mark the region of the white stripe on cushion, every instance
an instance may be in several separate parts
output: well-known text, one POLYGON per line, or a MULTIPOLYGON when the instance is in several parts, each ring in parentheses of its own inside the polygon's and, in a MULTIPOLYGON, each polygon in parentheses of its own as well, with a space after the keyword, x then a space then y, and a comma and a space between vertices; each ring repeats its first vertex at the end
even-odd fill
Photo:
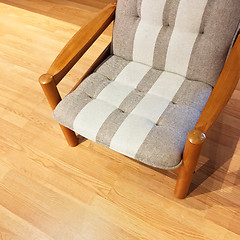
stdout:
POLYGON ((138 63, 134 62, 130 62, 120 73, 117 77, 115 81, 119 82, 134 88, 136 87, 145 75, 151 68, 151 67, 138 63))
POLYGON ((163 13, 166 0, 158 1, 160 0, 142 0, 141 9, 141 19, 137 28, 134 40, 133 53, 133 61, 140 62, 152 66, 155 46, 158 35, 162 27, 163 21, 163 13))
POLYGON ((156 122, 165 110, 167 107, 169 103, 173 98, 181 86, 184 81, 185 78, 179 75, 167 72, 163 72, 154 84, 149 91, 131 113, 136 114, 144 117, 149 119, 154 122, 156 122))
POLYGON ((73 125, 74 131, 79 132, 91 140, 96 141, 96 137, 99 130, 104 122, 109 116, 122 102, 128 95, 138 84, 140 82, 150 69, 151 68, 142 64, 131 62, 120 72, 116 79, 105 87, 100 93, 95 100, 93 100, 86 105, 78 114, 75 119, 73 125))
POLYGON ((155 83, 149 91, 135 108, 124 121, 115 134, 111 142, 110 147, 114 149, 119 149, 126 154, 129 145, 131 145, 131 155, 133 158, 144 141, 151 129, 150 125, 153 127, 162 114, 168 106, 170 101, 171 101, 183 83, 185 78, 179 75, 172 73, 167 72, 163 72, 155 83), (144 124, 148 125, 145 128, 144 124))
POLYGON ((133 88, 119 83, 115 81, 114 81, 111 83, 101 91, 97 98, 107 102, 109 102, 113 105, 117 107, 119 107, 122 102, 126 97, 133 89, 133 88))
POLYGON ((114 105, 118 108, 122 102, 128 95, 139 83, 147 73, 150 69, 151 68, 145 65, 133 62, 130 62, 120 73, 115 80, 105 87, 100 93, 97 98, 102 100, 112 102, 110 103, 114 105))
POLYGON ((202 19, 203 14, 208 0, 196 0, 192 1, 186 0, 181 0, 179 5, 177 14, 175 24, 168 48, 165 67, 165 70, 168 71, 177 73, 183 76, 186 76, 187 71, 192 51, 195 42, 198 35, 202 19))
POLYGON ((114 136, 111 141, 110 148, 117 151, 130 157, 134 157, 142 143, 146 137, 147 133, 151 130, 154 125, 153 122, 145 118, 132 114, 130 114, 125 120, 114 136))
POLYGON ((157 121, 162 114, 165 110, 169 104, 170 101, 166 99, 160 97, 156 95, 150 94, 148 94, 144 96, 144 97, 140 102, 130 114, 134 114, 148 119, 152 121, 153 123, 157 122, 157 121))
POLYGON ((74 121, 73 125, 74 131, 79 132, 80 132, 82 136, 86 137, 91 140, 96 141, 96 136, 100 128, 106 119, 116 108, 114 106, 100 100, 96 99, 95 99, 90 102, 79 112, 74 121))
POLYGON ((164 71, 159 77, 157 80, 151 88, 148 93, 156 95, 169 100, 171 101, 181 86, 185 79, 185 77, 181 76, 180 75, 164 71))

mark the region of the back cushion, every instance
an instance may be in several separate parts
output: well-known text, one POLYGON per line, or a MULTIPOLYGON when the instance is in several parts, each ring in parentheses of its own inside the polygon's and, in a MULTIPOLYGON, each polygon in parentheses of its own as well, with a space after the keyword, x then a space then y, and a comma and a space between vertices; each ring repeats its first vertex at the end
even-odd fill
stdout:
POLYGON ((202 81, 214 86, 222 69, 231 43, 239 22, 240 10, 240 0, 118 0, 116 16, 113 35, 113 54, 128 60, 139 62, 160 70, 164 70, 178 74, 192 80, 202 81))

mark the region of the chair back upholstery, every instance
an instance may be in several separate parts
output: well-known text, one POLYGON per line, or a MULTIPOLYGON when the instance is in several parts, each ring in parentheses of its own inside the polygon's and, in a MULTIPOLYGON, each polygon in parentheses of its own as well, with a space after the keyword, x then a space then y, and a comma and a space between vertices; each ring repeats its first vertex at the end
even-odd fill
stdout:
POLYGON ((204 82, 214 86, 218 78, 226 59, 227 54, 238 25, 240 16, 240 0, 118 0, 113 36, 113 54, 128 60, 142 63, 162 71, 166 71, 178 74, 192 80, 204 82))

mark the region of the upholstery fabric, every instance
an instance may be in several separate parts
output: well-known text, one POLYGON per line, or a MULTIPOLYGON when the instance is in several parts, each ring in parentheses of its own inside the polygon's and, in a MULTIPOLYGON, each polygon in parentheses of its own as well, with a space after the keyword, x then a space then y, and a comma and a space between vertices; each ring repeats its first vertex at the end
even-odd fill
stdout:
POLYGON ((54 118, 61 124, 71 129, 89 139, 109 147, 128 156, 155 167, 167 169, 176 168, 180 162, 186 138, 188 132, 193 129, 208 98, 212 90, 211 86, 202 82, 189 80, 178 74, 171 73, 166 71, 160 71, 143 64, 125 60, 117 56, 111 56, 108 60, 97 69, 97 71, 84 80, 75 91, 65 97, 58 105, 54 111, 54 118))
POLYGON ((112 54, 96 71, 83 81, 75 91, 68 95, 58 104, 53 114, 55 119, 61 124, 89 139, 109 147, 123 154, 155 167, 166 169, 172 169, 178 167, 181 162, 181 157, 188 132, 193 129, 209 97, 223 66, 236 29, 239 22, 240 8, 239 0, 118 0, 115 23, 114 24, 112 54))
POLYGON ((196 80, 208 83, 214 86, 222 69, 235 31, 239 22, 240 17, 240 4, 239 0, 141 0, 118 0, 115 25, 114 24, 113 43, 113 54, 128 60, 139 62, 153 67, 159 70, 164 70, 176 73, 193 80, 196 80))

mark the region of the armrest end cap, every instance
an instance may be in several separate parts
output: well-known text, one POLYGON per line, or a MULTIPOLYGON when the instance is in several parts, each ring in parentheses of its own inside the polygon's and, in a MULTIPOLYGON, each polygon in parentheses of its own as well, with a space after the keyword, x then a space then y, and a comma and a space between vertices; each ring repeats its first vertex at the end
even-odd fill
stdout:
POLYGON ((206 139, 206 135, 202 132, 200 130, 194 129, 193 130, 189 132, 187 138, 189 142, 195 145, 199 145, 203 144, 204 140, 206 139))
POLYGON ((54 82, 53 76, 47 73, 42 75, 41 75, 39 79, 39 83, 42 85, 46 85, 52 82, 53 80, 54 82))

